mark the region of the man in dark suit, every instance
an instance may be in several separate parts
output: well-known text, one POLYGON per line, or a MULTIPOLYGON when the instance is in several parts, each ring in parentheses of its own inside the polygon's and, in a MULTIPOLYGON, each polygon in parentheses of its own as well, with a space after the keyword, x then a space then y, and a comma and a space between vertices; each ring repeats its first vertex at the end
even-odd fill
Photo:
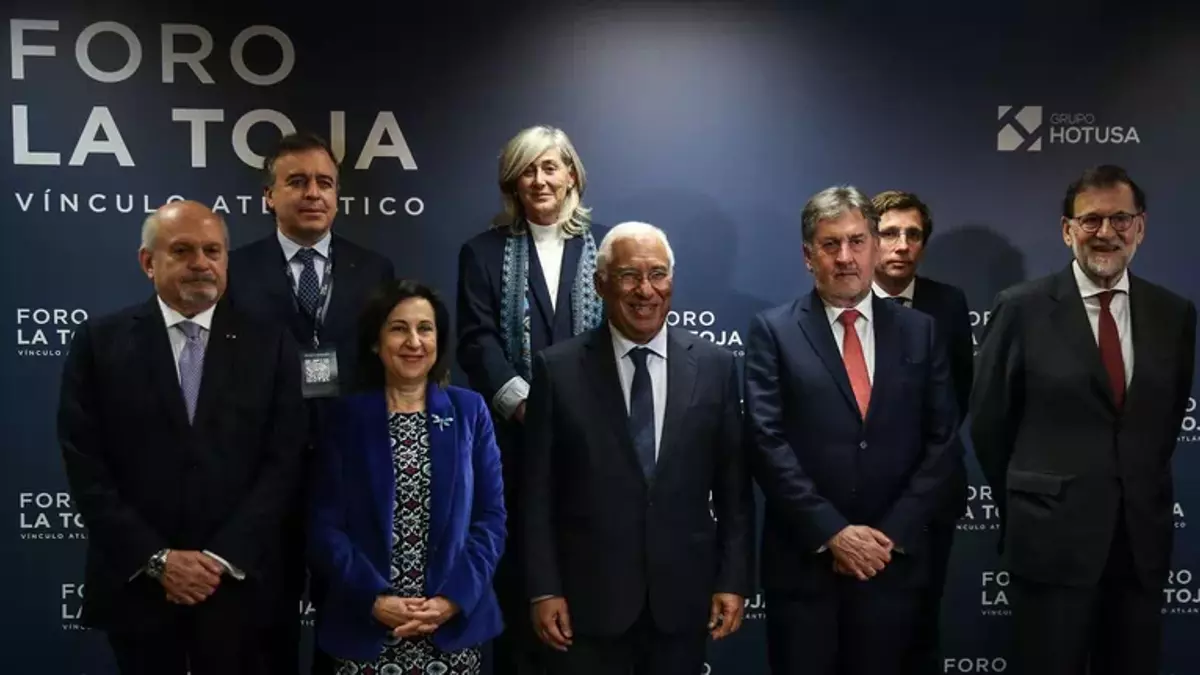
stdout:
MULTIPOLYGON (((304 356, 305 372, 331 375, 301 383, 310 402, 310 428, 315 439, 321 425, 323 402, 332 395, 353 391, 352 375, 357 372, 357 320, 369 296, 382 282, 394 279, 393 264, 387 259, 331 232, 338 205, 339 169, 332 150, 324 140, 310 133, 285 135, 265 158, 263 169, 265 199, 275 215, 276 229, 269 236, 233 251, 229 261, 229 298, 234 307, 252 317, 287 329, 304 356)), ((270 646, 274 673, 297 674, 300 636, 299 605, 306 582, 303 533, 304 494, 289 511, 285 524, 290 533, 284 596, 275 626, 264 639, 270 646)), ((319 652, 314 654, 314 672, 329 673, 332 663, 319 652)), ((319 579, 311 580, 310 597, 318 611, 323 589, 319 579)), ((302 472, 307 473, 312 459, 310 449, 303 459, 302 472)))
MULTIPOLYGON (((916 274, 932 232, 934 223, 927 205, 915 194, 898 191, 886 191, 874 196, 872 203, 879 218, 880 258, 874 273, 874 294, 933 316, 943 344, 947 346, 960 424, 966 415, 973 376, 974 349, 968 305, 963 290, 916 274)), ((919 617, 919 626, 908 655, 908 673, 934 675, 943 672, 939 651, 941 605, 955 530, 967 503, 967 482, 965 464, 957 451, 943 506, 936 514, 929 527, 930 576, 919 617)))
POLYGON ((752 584, 753 499, 742 447, 737 368, 732 354, 683 330, 664 327, 672 291, 673 257, 664 233, 644 223, 627 223, 611 229, 600 246, 595 284, 605 302, 607 323, 594 330, 548 348, 535 357, 527 420, 524 525, 527 585, 536 635, 557 652, 550 661, 550 671, 570 675, 695 675, 704 667, 706 631, 719 640, 740 628, 745 598, 752 584))
POLYGON ((1061 272, 1005 290, 997 297, 981 347, 971 406, 973 444, 1002 516, 1002 551, 1011 574, 1015 670, 1023 675, 1076 675, 1089 666, 1092 675, 1147 675, 1159 673, 1162 591, 1169 569, 1173 540, 1173 492, 1171 462, 1192 384, 1197 316, 1194 303, 1128 272, 1128 265, 1145 234, 1146 196, 1122 168, 1106 165, 1089 170, 1068 187, 1062 210, 1062 237, 1075 259, 1061 272))
POLYGON ((154 300, 84 324, 76 332, 64 370, 58 421, 59 437, 72 494, 89 532, 83 621, 107 632, 121 672, 127 675, 232 675, 265 673, 256 633, 277 604, 282 587, 281 518, 298 484, 298 464, 307 429, 295 349, 281 330, 250 321, 223 301, 228 237, 223 221, 202 204, 178 201, 160 208, 145 221, 140 259, 157 292, 154 300))
POLYGON ((879 254, 878 220, 870 201, 854 187, 832 187, 810 198, 802 213, 805 264, 814 276, 814 291, 793 302, 757 315, 748 333, 746 360, 746 410, 752 468, 767 501, 762 544, 762 579, 768 606, 768 657, 773 672, 822 675, 885 675, 904 672, 903 658, 911 644, 932 564, 928 528, 941 507, 961 446, 957 439, 958 418, 946 352, 932 318, 876 297, 870 289, 879 254))

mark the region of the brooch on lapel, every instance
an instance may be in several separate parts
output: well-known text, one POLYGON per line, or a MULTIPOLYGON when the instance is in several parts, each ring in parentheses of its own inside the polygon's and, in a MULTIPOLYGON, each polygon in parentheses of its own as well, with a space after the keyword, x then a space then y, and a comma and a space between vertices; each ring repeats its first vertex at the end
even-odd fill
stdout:
POLYGON ((447 417, 443 418, 434 412, 431 416, 432 423, 438 426, 439 430, 444 431, 446 427, 450 425, 453 421, 453 417, 447 417))

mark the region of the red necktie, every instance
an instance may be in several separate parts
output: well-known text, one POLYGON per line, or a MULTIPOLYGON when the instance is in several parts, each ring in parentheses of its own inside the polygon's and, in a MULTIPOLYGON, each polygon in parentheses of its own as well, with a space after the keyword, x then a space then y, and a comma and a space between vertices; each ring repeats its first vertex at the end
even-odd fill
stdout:
POLYGON ((871 390, 871 384, 864 356, 862 345, 855 327, 855 323, 860 314, 856 309, 847 309, 840 314, 838 319, 844 328, 843 351, 843 360, 860 413, 864 419, 868 409, 871 390))
POLYGON ((1100 304, 1099 327, 1099 349, 1102 361, 1109 378, 1117 408, 1122 408, 1125 391, 1125 371, 1120 340, 1115 320, 1110 310, 1110 306, 1114 291, 1110 290, 1098 294, 1100 304))

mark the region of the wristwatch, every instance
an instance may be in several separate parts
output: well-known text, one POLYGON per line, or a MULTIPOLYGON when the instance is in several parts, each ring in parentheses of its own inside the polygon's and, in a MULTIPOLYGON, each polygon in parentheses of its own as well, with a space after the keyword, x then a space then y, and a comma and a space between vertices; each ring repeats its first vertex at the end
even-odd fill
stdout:
POLYGON ((165 570, 166 559, 168 554, 169 549, 161 549, 152 556, 149 561, 146 568, 147 575, 155 579, 160 579, 165 570))

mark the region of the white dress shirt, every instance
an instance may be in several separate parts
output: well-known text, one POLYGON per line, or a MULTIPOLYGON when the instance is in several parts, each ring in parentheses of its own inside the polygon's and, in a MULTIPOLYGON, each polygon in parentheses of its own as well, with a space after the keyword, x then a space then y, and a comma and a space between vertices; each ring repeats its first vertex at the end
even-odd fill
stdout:
MULTIPOLYGON (((854 308, 858 310, 860 315, 855 322, 855 328, 860 340, 869 378, 874 383, 875 351, 875 345, 873 323, 872 293, 868 293, 854 308)), ((847 308, 835 307, 825 303, 825 310, 840 354, 844 354, 844 328, 838 319, 847 308)))
MULTIPOLYGON (((292 287, 293 293, 297 288, 303 267, 302 262, 295 257, 299 250, 304 247, 288 238, 282 231, 277 229, 277 236, 285 258, 289 263, 289 267, 291 271, 292 287)), ((311 247, 317 254, 313 259, 318 285, 323 282, 326 265, 329 258, 329 253, 331 238, 331 232, 327 231, 324 236, 311 247)))
POLYGON ((631 388, 636 369, 629 352, 638 347, 646 347, 652 352, 647 357, 647 367, 651 380, 655 422, 655 457, 659 452, 667 399, 667 328, 666 324, 647 344, 635 343, 623 335, 610 323, 613 349, 628 415, 630 410, 631 388))
MULTIPOLYGON (((165 303, 161 297, 156 297, 163 316, 171 346, 176 373, 178 382, 180 380, 179 359, 187 340, 187 335, 176 326, 185 321, 190 321, 201 326, 200 340, 206 350, 208 344, 215 305, 197 314, 189 319, 165 303)), ((235 579, 244 580, 244 573, 227 561, 215 553, 206 550, 202 552, 219 562, 235 579)))
MULTIPOLYGON (((561 225, 544 226, 527 223, 536 248, 538 260, 545 280, 552 307, 552 311, 556 311, 557 298, 566 239, 561 225)), ((499 389, 493 398, 493 405, 503 418, 509 419, 519 406, 529 396, 529 384, 521 376, 514 376, 499 389)))
MULTIPOLYGON (((1129 282, 1127 269, 1111 290, 1115 290, 1110 303, 1110 310, 1115 322, 1121 347, 1126 386, 1131 382, 1134 364, 1134 355, 1131 317, 1129 307, 1129 282)), ((1076 260, 1072 266, 1073 271, 1086 311, 1093 335, 1099 346, 1099 324, 1101 307, 1098 295, 1106 290, 1100 287, 1087 277, 1076 260)))
POLYGON ((914 299, 916 278, 915 275, 908 285, 898 294, 893 296, 876 282, 872 281, 872 287, 874 294, 883 299, 888 299, 896 297, 905 299, 904 306, 912 308, 914 299))

